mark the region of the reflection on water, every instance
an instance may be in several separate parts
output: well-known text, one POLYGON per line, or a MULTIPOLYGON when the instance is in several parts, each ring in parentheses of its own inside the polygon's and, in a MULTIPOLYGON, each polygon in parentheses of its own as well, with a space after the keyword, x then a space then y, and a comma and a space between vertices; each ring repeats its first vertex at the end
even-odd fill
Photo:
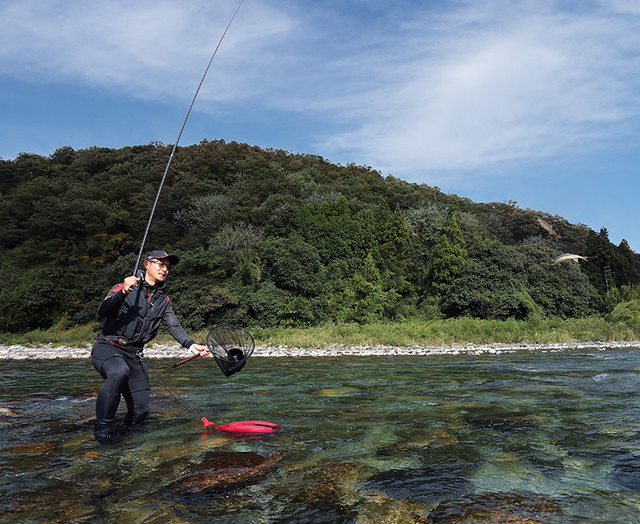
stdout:
POLYGON ((123 435, 123 443, 105 447, 94 442, 88 418, 93 415, 95 394, 102 383, 88 360, 3 361, 0 376, 0 522, 129 523, 265 523, 496 522, 603 523, 640 522, 640 411, 638 376, 640 353, 634 349, 522 353, 493 356, 359 357, 281 359, 252 357, 243 372, 226 379, 210 361, 197 361, 172 370, 173 361, 155 359, 152 363, 198 412, 218 424, 248 419, 265 420, 285 425, 276 435, 243 440, 203 428, 201 421, 152 381, 151 415, 141 430, 123 435))

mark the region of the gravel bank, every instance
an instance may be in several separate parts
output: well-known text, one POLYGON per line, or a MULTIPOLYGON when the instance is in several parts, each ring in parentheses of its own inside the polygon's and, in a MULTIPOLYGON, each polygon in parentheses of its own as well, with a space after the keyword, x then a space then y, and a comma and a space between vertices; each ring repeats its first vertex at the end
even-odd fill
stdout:
MULTIPOLYGON (((475 355, 488 354, 499 354, 520 351, 557 351, 581 349, 597 349, 601 350, 621 348, 640 347, 640 340, 629 342, 603 342, 544 344, 507 344, 448 346, 418 346, 402 347, 378 345, 374 346, 332 346, 312 348, 300 348, 276 346, 256 346, 253 356, 262 357, 321 357, 383 355, 418 355, 471 354, 475 355)), ((49 344, 44 346, 30 347, 17 345, 0 346, 0 359, 43 359, 66 358, 89 358, 92 346, 80 347, 54 346, 49 344)), ((153 344, 146 347, 143 355, 148 358, 184 358, 191 355, 188 351, 177 345, 165 345, 153 344)))

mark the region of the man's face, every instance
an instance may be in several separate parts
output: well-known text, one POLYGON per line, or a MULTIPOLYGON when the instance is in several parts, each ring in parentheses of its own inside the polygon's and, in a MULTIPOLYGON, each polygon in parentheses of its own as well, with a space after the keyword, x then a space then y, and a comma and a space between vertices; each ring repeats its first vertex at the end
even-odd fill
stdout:
POLYGON ((156 282, 165 280, 168 275, 170 268, 170 264, 169 259, 165 258, 163 259, 152 259, 145 262, 146 280, 152 285, 156 282), (155 282, 152 282, 153 279, 155 282))

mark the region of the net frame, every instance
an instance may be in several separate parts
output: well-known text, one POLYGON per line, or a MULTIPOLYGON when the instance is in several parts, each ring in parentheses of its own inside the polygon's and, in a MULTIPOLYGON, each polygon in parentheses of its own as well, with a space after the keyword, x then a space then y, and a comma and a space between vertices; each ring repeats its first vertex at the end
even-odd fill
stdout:
POLYGON ((252 355, 255 348, 255 341, 249 332, 243 328, 235 325, 224 324, 216 326, 209 331, 206 342, 208 349, 214 357, 228 363, 240 363, 245 361, 252 355))

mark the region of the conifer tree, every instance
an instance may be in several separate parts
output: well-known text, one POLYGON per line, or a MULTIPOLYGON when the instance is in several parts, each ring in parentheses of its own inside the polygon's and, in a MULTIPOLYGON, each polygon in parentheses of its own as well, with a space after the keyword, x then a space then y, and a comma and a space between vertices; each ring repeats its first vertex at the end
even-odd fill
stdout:
MULTIPOLYGON (((600 232, 589 231, 582 254, 589 259, 581 265, 582 270, 588 275, 591 284, 598 289, 599 292, 603 294, 607 292, 607 280, 611 269, 611 265, 614 258, 614 252, 615 246, 609 241, 607 228, 601 228, 600 232)), ((609 286, 613 285, 612 281, 608 281, 609 286)))
POLYGON ((411 258, 411 247, 410 234, 402 212, 398 204, 392 213, 389 207, 385 200, 381 198, 374 214, 379 253, 381 258, 382 266, 386 273, 394 273, 400 279, 404 277, 411 258))
POLYGON ((459 273, 467 257, 467 253, 464 247, 464 241, 462 233, 457 224, 455 213, 451 218, 447 232, 441 238, 432 253, 429 265, 427 269, 427 280, 433 292, 437 295, 442 296, 454 281, 459 273))

